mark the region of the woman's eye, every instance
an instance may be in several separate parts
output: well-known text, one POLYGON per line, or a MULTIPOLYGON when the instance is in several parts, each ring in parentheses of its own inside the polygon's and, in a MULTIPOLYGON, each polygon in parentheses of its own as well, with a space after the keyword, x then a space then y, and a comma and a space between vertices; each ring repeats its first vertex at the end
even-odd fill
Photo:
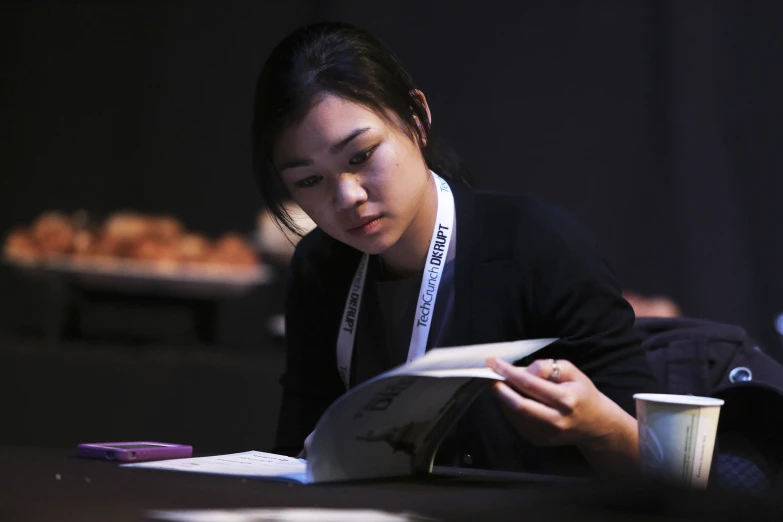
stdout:
POLYGON ((313 186, 320 182, 323 176, 311 176, 295 182, 294 185, 299 188, 308 188, 313 186))
POLYGON ((370 148, 360 152, 352 156, 349 161, 349 164, 354 165, 358 165, 366 163, 370 158, 377 147, 377 145, 370 148))

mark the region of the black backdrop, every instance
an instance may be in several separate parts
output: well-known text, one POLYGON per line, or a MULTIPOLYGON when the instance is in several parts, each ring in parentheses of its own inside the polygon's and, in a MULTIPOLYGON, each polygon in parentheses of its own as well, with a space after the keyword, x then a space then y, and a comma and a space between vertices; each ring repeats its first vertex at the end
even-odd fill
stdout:
MULTIPOLYGON (((430 100, 434 124, 460 152, 479 187, 534 192, 569 209, 599 238, 624 287, 673 296, 688 314, 743 324, 778 358, 783 351, 772 327, 774 316, 783 310, 782 239, 783 148, 778 145, 783 133, 781 2, 649 1, 472 2, 405 0, 401 2, 291 0, 276 2, 38 2, 3 4, 0 13, 3 50, 0 116, 0 232, 31 220, 42 210, 86 208, 100 214, 121 208, 174 213, 188 226, 215 234, 229 228, 250 231, 261 202, 251 178, 249 131, 254 77, 273 44, 296 25, 321 18, 354 22, 377 34, 406 64, 430 100)), ((13 328, 35 322, 41 297, 7 271, 0 272, 0 325, 13 328)), ((258 324, 242 320, 238 337, 250 341, 258 324)))

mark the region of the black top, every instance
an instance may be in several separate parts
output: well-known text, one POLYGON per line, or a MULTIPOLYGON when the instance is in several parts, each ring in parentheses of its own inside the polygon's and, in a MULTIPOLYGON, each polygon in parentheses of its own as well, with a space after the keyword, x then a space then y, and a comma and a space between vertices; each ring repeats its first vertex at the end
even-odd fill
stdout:
POLYGON ((352 386, 370 379, 391 368, 406 362, 417 298, 421 280, 420 274, 393 281, 383 281, 375 280, 370 272, 367 279, 366 290, 362 302, 361 320, 358 324, 355 342, 355 352, 352 356, 351 377, 352 386))
MULTIPOLYGON (((423 270, 417 274, 400 279, 386 280, 382 278, 382 264, 377 256, 372 256, 368 271, 360 316, 358 322, 351 372, 351 386, 356 385, 372 378, 389 369, 405 363, 408 357, 420 286, 422 282, 423 270)), ((453 312, 454 302, 454 264, 458 232, 455 218, 452 228, 452 235, 443 269, 427 342, 427 349, 439 345, 453 312)))
MULTIPOLYGON (((539 338, 560 337, 561 341, 538 352, 534 358, 568 359, 592 379, 597 388, 633 415, 635 411, 633 393, 657 391, 657 386, 633 328, 634 313, 623 297, 613 273, 588 234, 567 213, 532 196, 478 192, 452 182, 459 239, 456 252, 453 312, 439 346, 452 346, 539 338)), ((290 266, 286 308, 287 359, 275 452, 291 455, 296 454, 326 408, 345 391, 336 367, 336 342, 347 291, 362 253, 315 229, 300 241, 290 266)), ((503 417, 493 397, 485 393, 469 410, 438 457, 441 464, 471 463, 480 468, 540 471, 563 471, 562 462, 570 462, 575 451, 531 449, 523 443, 503 417)))

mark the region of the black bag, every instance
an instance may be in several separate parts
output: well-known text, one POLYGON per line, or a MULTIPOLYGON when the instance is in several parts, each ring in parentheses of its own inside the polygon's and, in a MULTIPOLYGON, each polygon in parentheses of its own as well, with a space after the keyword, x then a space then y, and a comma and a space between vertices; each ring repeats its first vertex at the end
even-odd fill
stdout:
POLYGON ((635 325, 642 338, 642 344, 653 372, 665 393, 722 398, 726 402, 721 410, 717 442, 710 481, 710 487, 738 488, 756 491, 783 486, 783 437, 777 432, 783 428, 783 365, 762 351, 741 327, 707 320, 688 318, 638 318, 635 325))

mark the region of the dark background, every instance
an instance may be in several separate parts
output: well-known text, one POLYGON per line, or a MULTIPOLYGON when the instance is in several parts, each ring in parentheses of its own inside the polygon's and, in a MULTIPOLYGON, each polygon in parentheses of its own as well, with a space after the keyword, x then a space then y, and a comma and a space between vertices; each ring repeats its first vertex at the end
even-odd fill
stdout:
MULTIPOLYGON (((773 328, 774 317, 783 310, 783 209, 780 204, 783 192, 783 67, 782 4, 778 2, 662 1, 461 2, 404 0, 399 2, 290 0, 277 2, 54 2, 4 3, 0 9, 2 56, 0 94, 0 233, 33 220, 41 211, 86 209, 99 215, 125 208, 174 214, 190 228, 216 235, 228 229, 251 233, 261 202, 251 176, 250 129, 254 80, 272 46, 294 27, 313 20, 336 19, 356 23, 377 35, 398 55, 428 97, 435 127, 460 152, 478 187, 537 193, 573 212, 599 240, 625 288, 673 297, 688 315, 742 324, 774 356, 783 360, 783 348, 773 328)), ((212 430, 201 446, 212 449, 265 449, 275 419, 281 344, 265 337, 262 317, 277 294, 266 288, 222 305, 221 347, 145 349, 77 344, 41 348, 37 337, 48 288, 6 267, 0 269, 0 329, 8 335, 6 397, 27 427, 7 436, 13 442, 65 443, 108 436, 129 439, 114 417, 102 424, 91 414, 73 418, 72 424, 92 419, 92 431, 43 420, 41 409, 63 409, 51 402, 88 403, 96 393, 103 395, 101 411, 113 410, 109 396, 137 387, 145 389, 148 410, 159 400, 148 388, 159 381, 178 382, 179 404, 212 430), (125 375, 79 388, 69 372, 125 375), (188 387, 215 396, 211 407, 199 409, 188 387), (241 396, 229 407, 219 397, 241 396), (196 364, 202 373, 182 370, 196 364)), ((193 432, 167 415, 169 427, 151 433, 184 441, 193 432)))

